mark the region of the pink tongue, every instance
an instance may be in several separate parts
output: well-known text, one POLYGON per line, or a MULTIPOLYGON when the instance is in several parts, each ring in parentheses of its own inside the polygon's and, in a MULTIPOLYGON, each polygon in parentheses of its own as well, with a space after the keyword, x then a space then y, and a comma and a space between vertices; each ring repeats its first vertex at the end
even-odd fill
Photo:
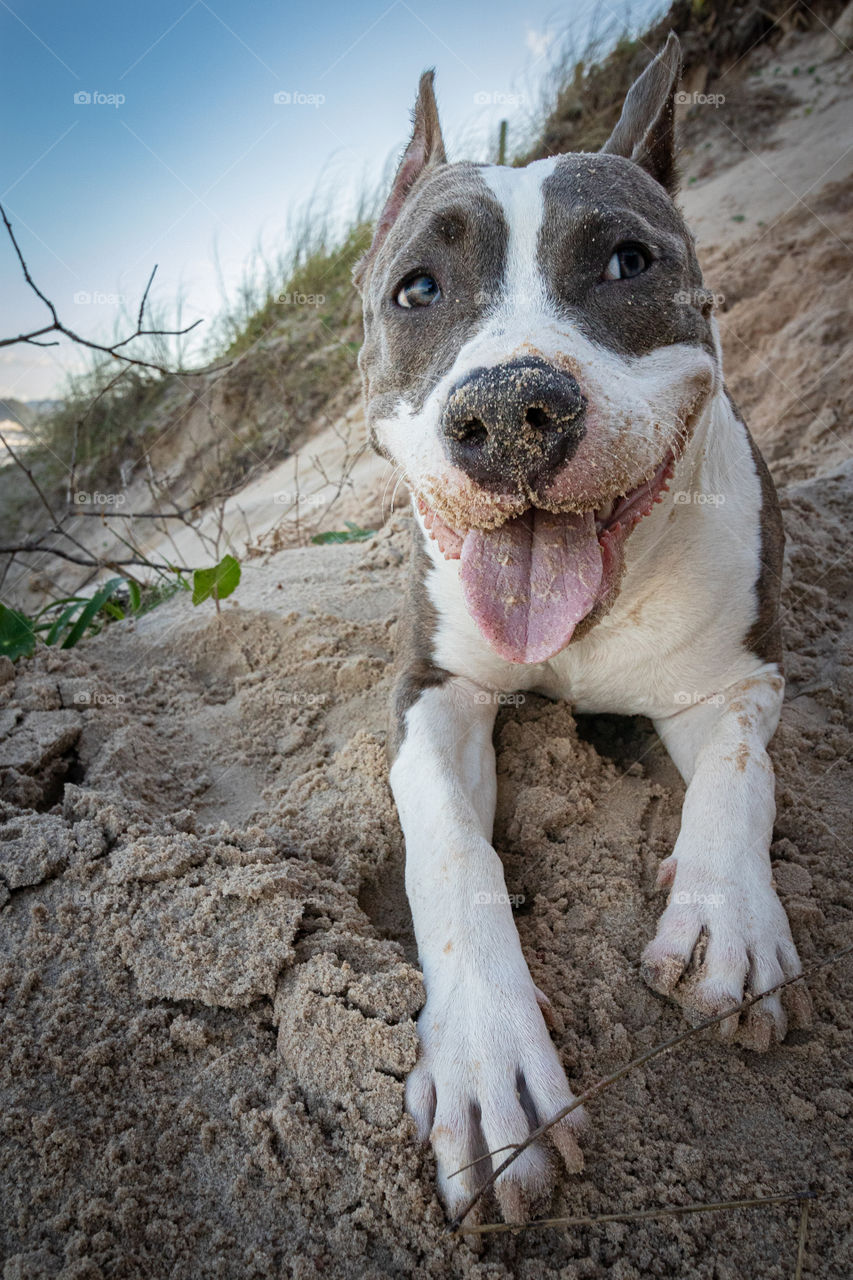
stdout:
POLYGON ((461 579, 466 606, 489 645, 501 656, 516 663, 542 663, 561 651, 568 643, 578 622, 589 613, 598 595, 602 577, 602 562, 593 513, 556 515, 533 509, 492 531, 472 530, 465 536, 460 559, 461 579))

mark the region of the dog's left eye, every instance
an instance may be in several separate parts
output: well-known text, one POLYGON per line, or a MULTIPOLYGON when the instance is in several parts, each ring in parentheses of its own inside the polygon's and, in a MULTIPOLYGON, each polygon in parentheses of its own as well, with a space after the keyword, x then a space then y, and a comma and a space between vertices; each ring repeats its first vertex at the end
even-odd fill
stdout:
POLYGON ((604 273, 604 278, 609 280, 630 279, 644 272, 650 264, 651 258, 641 245, 634 244, 621 245, 614 251, 608 263, 604 273))
POLYGON ((405 308, 422 307, 428 306, 436 300, 440 295, 439 287, 434 278, 427 274, 419 274, 412 277, 400 287, 395 300, 398 305, 405 308))

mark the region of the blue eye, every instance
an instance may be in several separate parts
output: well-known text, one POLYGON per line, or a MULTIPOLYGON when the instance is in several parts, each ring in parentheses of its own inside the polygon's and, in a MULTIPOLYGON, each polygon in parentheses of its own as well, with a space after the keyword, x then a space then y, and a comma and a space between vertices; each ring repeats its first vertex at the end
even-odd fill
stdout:
POLYGON ((651 259, 647 252, 638 244, 627 244, 619 247, 614 251, 605 269, 604 278, 609 280, 630 279, 642 273, 649 267, 651 259))
POLYGON ((402 308, 427 307, 441 296, 438 284, 432 276, 425 274, 419 274, 409 278, 399 289, 395 301, 402 308))

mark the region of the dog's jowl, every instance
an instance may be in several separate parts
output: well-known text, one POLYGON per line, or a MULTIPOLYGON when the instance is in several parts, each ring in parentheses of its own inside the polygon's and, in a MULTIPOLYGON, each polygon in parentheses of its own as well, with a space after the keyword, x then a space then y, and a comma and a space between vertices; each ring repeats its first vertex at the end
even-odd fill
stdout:
MULTIPOLYGON (((446 161, 430 73, 422 77, 411 137, 371 246, 355 273, 364 298, 365 340, 360 360, 372 442, 405 473, 418 523, 389 739, 392 787, 406 840, 406 884, 428 996, 419 1023, 421 1054, 407 1085, 407 1106, 435 1153, 441 1192, 451 1212, 459 1208, 492 1167, 482 1154, 516 1144, 573 1098, 546 1024, 547 997, 533 985, 516 930, 499 860, 491 844, 497 785, 492 733, 500 696, 520 688, 567 700, 578 711, 649 715, 687 785, 680 834, 658 877, 670 896, 642 958, 642 973, 654 988, 679 1000, 692 1018, 712 1015, 800 971, 788 923, 772 885, 769 851, 774 815, 774 777, 765 746, 776 728, 783 696, 777 604, 783 537, 776 497, 763 462, 725 390, 717 329, 689 231, 677 209, 672 110, 681 58, 674 35, 628 94, 620 121, 601 153, 560 155, 519 169, 446 161)), ((517 1220, 548 1187, 556 1161, 534 1143, 513 1163, 496 1186, 505 1218, 517 1220)), ((785 1036, 786 1016, 777 994, 722 1025, 722 1034, 761 1048, 785 1036)), ((577 1110, 550 1132, 569 1171, 582 1167, 577 1110)))

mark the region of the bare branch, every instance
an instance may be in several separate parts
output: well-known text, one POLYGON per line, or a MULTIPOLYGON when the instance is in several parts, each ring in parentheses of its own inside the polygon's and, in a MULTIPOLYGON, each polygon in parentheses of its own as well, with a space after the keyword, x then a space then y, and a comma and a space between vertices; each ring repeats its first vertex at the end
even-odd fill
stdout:
POLYGON ((195 570, 187 566, 154 562, 148 559, 135 557, 118 560, 110 558, 99 558, 91 555, 84 557, 74 555, 62 548, 54 546, 47 546, 40 542, 24 542, 19 544, 9 545, 0 545, 0 555, 14 555, 24 553, 32 553, 49 554, 89 568, 102 569, 120 569, 127 566, 134 566, 153 569, 161 572, 170 573, 192 574, 195 570))
POLYGON ((61 521, 54 511, 49 501, 30 468, 18 457, 4 435, 0 432, 0 440, 16 465, 24 472, 46 510, 54 523, 54 531, 61 534, 67 538, 86 554, 88 550, 71 534, 61 529, 61 521))
MULTIPOLYGON (((58 346, 58 341, 44 342, 37 341, 43 336, 52 333, 61 334, 79 345, 130 365, 154 371, 166 376, 173 374, 197 376, 205 370, 172 370, 155 362, 124 354, 121 349, 139 337, 180 337, 186 335, 202 323, 200 319, 185 327, 177 329, 143 329, 143 314, 157 267, 153 268, 145 288, 139 308, 136 330, 127 337, 110 344, 102 344, 83 337, 62 322, 54 305, 38 286, 32 276, 5 210, 0 203, 0 213, 23 273, 26 282, 39 299, 47 308, 51 317, 51 324, 9 338, 0 338, 0 347, 22 344, 42 346, 58 346)), ((232 362, 227 361, 216 368, 227 368, 232 362)))
POLYGON ((155 511, 147 512, 94 511, 74 509, 73 513, 75 517, 81 517, 101 519, 113 519, 136 520, 149 519, 153 520, 176 519, 183 521, 189 516, 197 515, 199 510, 199 504, 189 508, 180 509, 170 512, 155 511))
POLYGON ((158 264, 155 264, 151 272, 142 297, 139 308, 137 322, 137 329, 141 331, 145 306, 147 301, 150 289, 154 279, 155 274, 158 268, 158 264))
POLYGON ((589 1226, 619 1222, 647 1221, 674 1216, 682 1216, 703 1212, 715 1212, 773 1204, 800 1202, 806 1207, 809 1200, 816 1199, 816 1193, 809 1190, 802 1190, 766 1196, 715 1202, 707 1202, 668 1206, 646 1210, 532 1220, 524 1223, 485 1223, 459 1229, 460 1234, 492 1234, 555 1226, 564 1227, 589 1226))
POLYGON ((175 519, 193 531, 205 549, 217 551, 223 536, 230 547, 230 540, 224 533, 224 502, 240 486, 236 484, 182 508, 173 503, 171 511, 131 513, 80 509, 73 501, 77 478, 77 457, 81 430, 96 405, 134 367, 167 376, 214 374, 231 366, 233 359, 202 370, 170 369, 154 361, 126 353, 125 348, 137 338, 182 337, 196 328, 202 320, 176 329, 145 328, 146 312, 158 265, 153 266, 140 300, 134 332, 109 344, 90 341, 63 323, 55 306, 34 279, 5 208, 0 203, 0 215, 27 285, 49 312, 50 322, 13 337, 0 338, 0 348, 15 345, 57 346, 60 337, 111 358, 121 366, 118 373, 104 384, 74 424, 65 513, 58 514, 25 458, 19 456, 1 433, 0 440, 12 461, 26 477, 50 519, 50 527, 39 533, 17 534, 18 539, 0 547, 0 555, 7 557, 0 571, 0 582, 4 580, 17 555, 53 556, 88 569, 90 577, 104 569, 127 571, 132 567, 147 568, 159 573, 191 573, 195 570, 180 563, 178 555, 174 564, 152 561, 136 543, 131 530, 124 536, 113 526, 114 537, 132 554, 120 560, 94 554, 65 526, 73 515, 124 520, 154 520, 178 551, 168 525, 175 519), (214 538, 205 534, 198 519, 206 503, 216 498, 222 502, 214 538), (67 550, 55 540, 67 540, 74 549, 67 550))

